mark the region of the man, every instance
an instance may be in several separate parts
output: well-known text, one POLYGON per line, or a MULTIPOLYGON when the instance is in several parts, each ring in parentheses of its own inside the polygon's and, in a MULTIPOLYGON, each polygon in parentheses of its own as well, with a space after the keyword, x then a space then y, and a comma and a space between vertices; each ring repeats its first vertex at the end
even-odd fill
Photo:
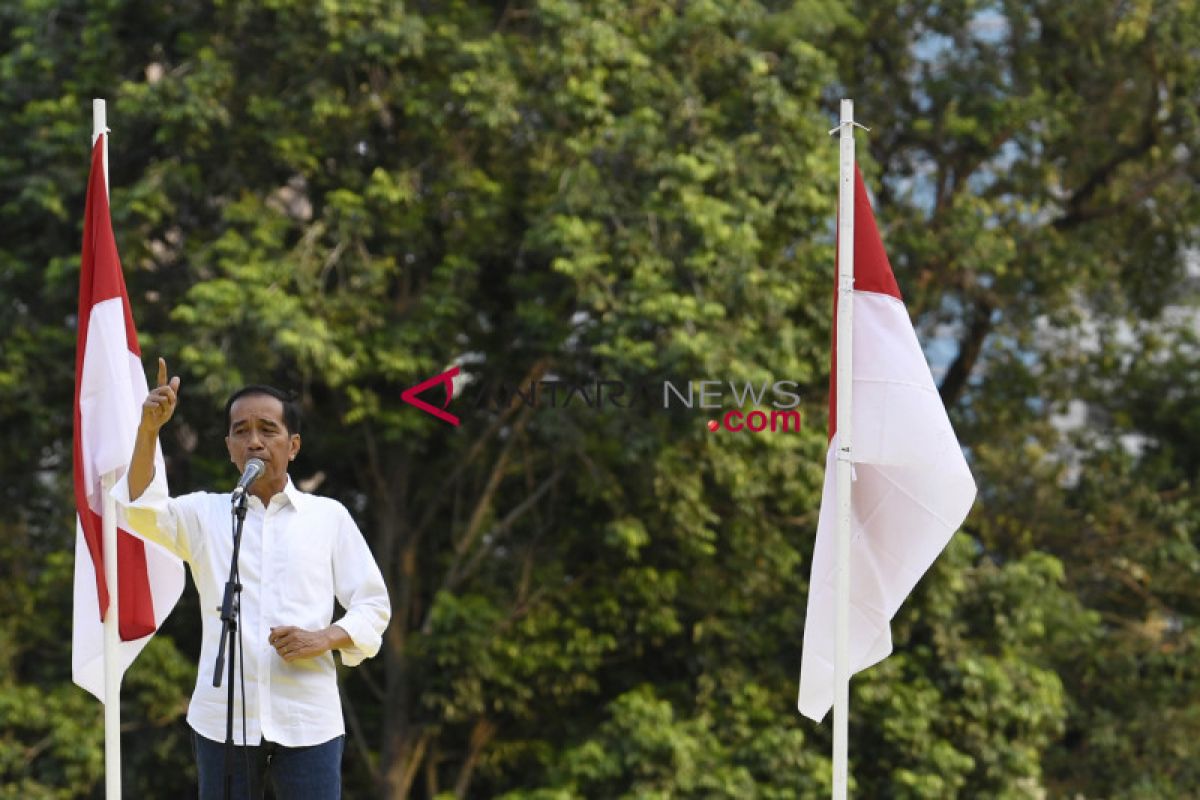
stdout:
MULTIPOLYGON (((239 672, 235 695, 234 740, 236 747, 233 798, 262 798, 267 775, 278 798, 339 798, 344 730, 332 651, 339 650, 344 665, 352 666, 377 653, 391 610, 382 575, 349 512, 337 501, 298 491, 286 472, 301 448, 299 405, 272 387, 250 386, 233 393, 226 406, 227 450, 240 473, 250 458, 262 459, 266 470, 250 487, 239 558, 241 584, 239 672), (346 610, 342 617, 332 623, 334 599, 346 610), (243 710, 241 669, 246 687, 243 710)), ((228 674, 223 674, 221 688, 212 687, 212 675, 222 630, 219 611, 232 557, 230 496, 203 492, 168 498, 163 476, 153 474, 158 433, 177 408, 180 378, 167 379, 166 361, 159 359, 157 387, 146 398, 129 470, 112 492, 130 530, 187 560, 199 595, 203 632, 199 671, 187 718, 193 730, 201 800, 223 797, 228 674)))

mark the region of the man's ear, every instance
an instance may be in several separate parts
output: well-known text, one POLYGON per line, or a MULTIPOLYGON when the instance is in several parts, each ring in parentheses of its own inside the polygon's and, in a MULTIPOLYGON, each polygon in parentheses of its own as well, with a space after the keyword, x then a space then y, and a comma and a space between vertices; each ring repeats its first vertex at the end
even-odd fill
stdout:
POLYGON ((227 449, 228 454, 229 452, 230 461, 236 465, 236 460, 235 460, 231 444, 231 439, 228 435, 224 439, 227 449))
POLYGON ((301 438, 299 434, 293 434, 290 438, 290 449, 289 460, 294 460, 300 450, 301 444, 301 438))

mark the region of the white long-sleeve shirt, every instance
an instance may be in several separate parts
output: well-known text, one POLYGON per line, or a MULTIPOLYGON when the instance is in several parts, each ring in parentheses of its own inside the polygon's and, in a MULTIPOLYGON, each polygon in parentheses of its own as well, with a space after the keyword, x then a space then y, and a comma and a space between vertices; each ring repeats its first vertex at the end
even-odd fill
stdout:
MULTIPOLYGON (((350 667, 377 653, 390 616, 390 604, 383 578, 359 529, 341 502, 297 490, 289 479, 284 491, 275 495, 265 509, 259 498, 249 496, 239 558, 241 593, 239 632, 244 647, 246 742, 255 746, 264 739, 291 747, 320 744, 345 732, 332 652, 287 663, 267 641, 271 627, 293 626, 316 631, 337 623, 351 638, 353 645, 340 650, 342 662, 350 667), (335 597, 346 613, 333 623, 335 597)), ((170 499, 158 475, 137 500, 131 503, 125 478, 112 489, 125 528, 164 547, 188 563, 199 594, 203 636, 197 680, 186 720, 198 734, 215 741, 226 740, 227 661, 220 689, 211 684, 222 628, 219 612, 228 575, 233 546, 229 495, 199 492, 170 499)), ((240 673, 235 682, 234 742, 243 745, 240 673)))

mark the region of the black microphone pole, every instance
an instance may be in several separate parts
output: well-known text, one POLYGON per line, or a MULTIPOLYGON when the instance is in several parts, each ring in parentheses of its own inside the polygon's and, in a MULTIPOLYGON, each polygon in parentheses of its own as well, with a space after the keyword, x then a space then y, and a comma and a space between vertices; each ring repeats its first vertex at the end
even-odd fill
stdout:
POLYGON ((213 677, 213 687, 220 687, 227 645, 229 649, 226 727, 226 735, 224 757, 224 798, 230 800, 232 793, 234 743, 233 738, 236 639, 242 586, 239 579, 238 566, 242 530, 247 509, 246 491, 236 494, 232 510, 234 516, 233 549, 229 577, 225 585, 220 615, 223 625, 213 677))

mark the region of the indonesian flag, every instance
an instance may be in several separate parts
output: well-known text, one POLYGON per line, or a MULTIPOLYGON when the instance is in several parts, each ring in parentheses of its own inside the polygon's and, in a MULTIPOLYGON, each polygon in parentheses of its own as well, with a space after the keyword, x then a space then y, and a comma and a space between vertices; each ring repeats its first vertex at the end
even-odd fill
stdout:
MULTIPOLYGON (((908 316, 877 229, 863 180, 856 167, 855 184, 852 435, 854 470, 850 553, 849 666, 852 675, 882 660, 893 650, 889 621, 964 520, 975 499, 976 488, 908 316)), ((836 515, 836 395, 837 355, 835 323, 830 398, 830 440, 811 576, 803 645, 798 710, 818 722, 834 703, 836 515)))
MULTIPOLYGON (((104 576, 102 535, 104 506, 102 475, 125 470, 132 452, 142 404, 148 392, 127 293, 111 224, 101 135, 94 144, 86 207, 79 296, 74 419, 74 486, 77 512, 72 669, 74 682, 104 702, 105 666, 103 619, 109 603, 109 588, 104 576)), ((179 559, 119 529, 117 546, 121 645, 112 660, 122 674, 173 607, 183 589, 184 576, 179 559)), ((157 455, 156 468, 162 470, 161 454, 157 455)))

